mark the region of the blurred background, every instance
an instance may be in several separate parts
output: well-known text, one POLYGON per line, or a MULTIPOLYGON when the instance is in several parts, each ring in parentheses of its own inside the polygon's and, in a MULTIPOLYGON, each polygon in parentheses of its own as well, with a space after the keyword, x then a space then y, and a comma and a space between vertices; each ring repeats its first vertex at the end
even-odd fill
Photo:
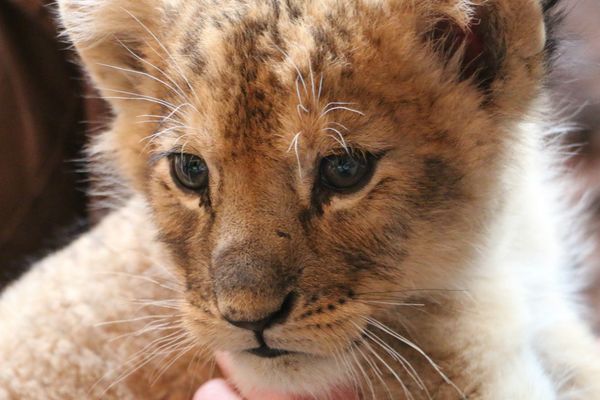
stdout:
MULTIPOLYGON (((54 6, 51 0, 0 0, 0 289, 23 273, 31 263, 67 243, 74 235, 84 230, 97 218, 86 195, 88 177, 81 159, 84 146, 90 136, 101 130, 109 114, 106 105, 96 97, 77 65, 73 51, 58 38, 58 29, 53 20, 54 6)), ((573 153, 566 161, 574 197, 589 191, 597 193, 590 206, 589 233, 600 246, 600 0, 567 0, 568 12, 562 35, 567 39, 561 48, 559 63, 551 81, 554 100, 575 129, 563 138, 573 153)), ((588 269, 599 272, 591 276, 589 296, 594 305, 600 306, 600 252, 586 261, 588 269)))
POLYGON ((83 163, 76 161, 83 156, 82 149, 90 135, 99 129, 99 121, 106 121, 106 109, 102 101, 90 99, 91 92, 77 64, 72 50, 58 38, 58 29, 53 19, 54 5, 49 0, 0 0, 0 288, 17 277, 35 260, 63 245, 78 232, 84 230, 89 223, 89 205, 86 197, 87 179, 83 163))

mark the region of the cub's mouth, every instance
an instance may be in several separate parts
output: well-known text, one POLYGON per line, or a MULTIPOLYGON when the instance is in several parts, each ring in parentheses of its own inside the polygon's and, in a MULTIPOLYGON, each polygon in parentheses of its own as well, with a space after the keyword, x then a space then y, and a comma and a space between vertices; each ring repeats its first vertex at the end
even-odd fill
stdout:
POLYGON ((288 292, 276 306, 271 308, 272 312, 253 312, 261 304, 257 295, 242 300, 220 304, 218 298, 201 303, 194 303, 195 292, 188 293, 189 299, 185 307, 185 323, 201 344, 218 355, 225 354, 228 361, 225 373, 242 393, 251 393, 264 391, 301 396, 316 394, 321 398, 327 398, 327 394, 339 388, 353 387, 351 372, 362 352, 356 348, 367 339, 362 338, 363 320, 372 313, 367 304, 360 300, 360 294, 347 287, 330 289, 317 292, 300 287, 288 292))
POLYGON ((259 346, 245 351, 248 353, 262 358, 271 359, 276 358, 287 355, 301 354, 297 352, 280 349, 269 347, 266 343, 263 336, 263 332, 255 331, 255 337, 258 342, 259 346))
POLYGON ((276 358, 287 355, 298 354, 300 353, 294 352, 284 350, 271 348, 264 344, 263 346, 256 348, 248 350, 246 351, 249 353, 256 356, 269 359, 276 358))
POLYGON ((287 355, 298 354, 298 352, 282 349, 270 347, 266 342, 264 336, 264 332, 271 327, 286 320, 294 306, 297 300, 297 295, 292 292, 286 297, 278 311, 258 321, 236 321, 226 318, 227 322, 241 329, 253 331, 258 346, 244 351, 261 358, 269 359, 276 358, 287 355))

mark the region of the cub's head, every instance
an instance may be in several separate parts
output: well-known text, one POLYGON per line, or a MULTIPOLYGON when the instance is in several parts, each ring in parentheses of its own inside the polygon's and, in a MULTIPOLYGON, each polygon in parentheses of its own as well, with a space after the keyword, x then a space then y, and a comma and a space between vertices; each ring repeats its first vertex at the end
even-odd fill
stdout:
POLYGON ((159 233, 158 240, 166 245, 186 290, 185 321, 199 342, 213 350, 228 350, 236 361, 234 374, 241 386, 268 385, 294 392, 316 393, 347 379, 339 363, 353 363, 369 326, 401 319, 401 304, 431 288, 458 288, 494 215, 503 207, 503 174, 524 140, 518 126, 532 107, 543 73, 545 38, 542 5, 534 0, 436 1, 388 0, 335 1, 61 0, 60 5, 65 27, 104 96, 112 102, 116 117, 113 127, 101 140, 131 184, 148 199, 159 233))

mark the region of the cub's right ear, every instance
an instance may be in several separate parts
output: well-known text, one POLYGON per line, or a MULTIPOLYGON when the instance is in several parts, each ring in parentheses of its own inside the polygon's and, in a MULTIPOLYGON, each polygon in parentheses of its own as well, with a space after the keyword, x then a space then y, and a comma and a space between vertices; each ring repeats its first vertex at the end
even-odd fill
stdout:
POLYGON ((544 51, 547 41, 546 29, 544 25, 544 11, 540 0, 453 0, 451 1, 422 1, 440 6, 438 10, 433 8, 429 16, 430 25, 426 31, 425 37, 444 64, 447 71, 461 81, 468 81, 485 94, 488 99, 510 98, 513 103, 520 98, 526 99, 528 93, 533 93, 543 74, 543 66, 544 51))
MULTIPOLYGON (((115 97, 115 91, 133 91, 149 79, 144 78, 145 66, 143 61, 144 49, 151 40, 155 40, 154 46, 159 48, 157 35, 161 28, 158 24, 164 24, 164 18, 168 5, 172 6, 178 0, 58 0, 60 16, 65 34, 77 49, 87 69, 105 97, 115 97)), ((114 100, 112 105, 118 105, 120 101, 114 100)))

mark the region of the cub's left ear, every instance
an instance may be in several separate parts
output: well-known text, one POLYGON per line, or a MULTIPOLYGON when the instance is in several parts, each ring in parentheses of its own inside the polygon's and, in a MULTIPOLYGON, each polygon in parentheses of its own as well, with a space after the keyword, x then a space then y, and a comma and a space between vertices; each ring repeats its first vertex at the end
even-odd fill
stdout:
POLYGON ((462 81, 468 80, 485 93, 491 92, 496 81, 502 76, 504 80, 511 74, 520 74, 519 65, 531 71, 541 71, 546 39, 543 8, 540 0, 486 0, 472 1, 461 0, 445 2, 437 8, 429 9, 428 22, 425 37, 446 67, 462 81))
POLYGON ((144 191, 147 180, 148 165, 144 156, 148 151, 147 141, 142 140, 152 133, 152 124, 141 124, 138 115, 151 113, 149 106, 156 104, 151 100, 157 97, 156 88, 171 85, 163 75, 164 66, 154 59, 167 60, 164 36, 171 26, 168 19, 178 8, 181 0, 57 0, 64 34, 77 50, 87 70, 105 99, 109 100, 116 117, 111 124, 111 129, 99 136, 97 149, 118 165, 117 170, 129 180, 127 185, 144 191))
MULTIPOLYGON (((123 91, 140 92, 139 86, 150 81, 146 63, 141 60, 147 50, 147 43, 151 42, 152 48, 160 48, 158 43, 160 39, 152 36, 160 34, 164 24, 167 7, 175 7, 178 0, 58 0, 59 12, 65 35, 78 51, 87 69, 105 97, 116 97, 114 91, 105 91, 104 88, 123 91)), ((114 106, 118 106, 122 101, 110 101, 114 106)))

